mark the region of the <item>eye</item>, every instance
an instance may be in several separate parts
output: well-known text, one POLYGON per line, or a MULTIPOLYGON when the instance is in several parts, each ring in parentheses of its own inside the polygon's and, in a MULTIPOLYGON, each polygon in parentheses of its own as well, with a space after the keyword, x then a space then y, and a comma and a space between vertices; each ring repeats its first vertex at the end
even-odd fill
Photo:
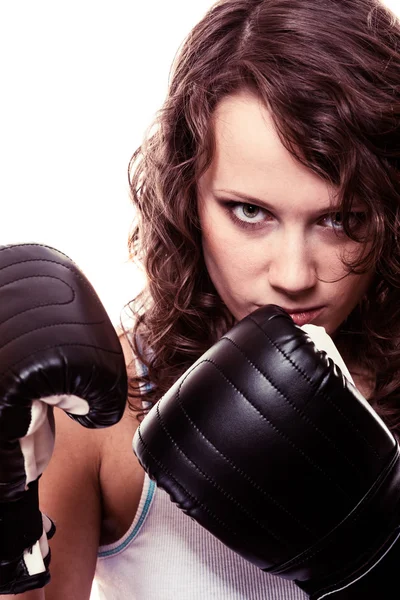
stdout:
POLYGON ((267 210, 263 209, 256 205, 244 203, 239 203, 233 202, 228 204, 228 208, 230 211, 234 219, 244 225, 255 225, 260 224, 265 221, 268 216, 267 210))
MULTIPOLYGON (((343 216, 341 212, 335 212, 322 217, 321 222, 323 227, 329 228, 339 233, 344 231, 343 224, 343 216)), ((351 229, 357 230, 361 228, 365 224, 366 220, 366 212, 351 212, 347 215, 348 217, 348 223, 351 229)))
POLYGON ((338 212, 326 215, 321 219, 321 223, 322 223, 324 227, 331 228, 337 230, 343 230, 343 221, 342 214, 339 212, 338 212))
POLYGON ((235 207, 235 212, 236 216, 240 219, 244 218, 244 220, 249 220, 253 222, 262 219, 262 209, 256 205, 248 204, 242 204, 235 207))

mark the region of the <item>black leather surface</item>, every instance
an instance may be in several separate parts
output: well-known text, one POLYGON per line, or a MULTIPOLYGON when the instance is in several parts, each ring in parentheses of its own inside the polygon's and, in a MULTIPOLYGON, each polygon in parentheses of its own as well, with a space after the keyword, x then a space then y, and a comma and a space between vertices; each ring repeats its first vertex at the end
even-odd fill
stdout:
MULTIPOLYGON (((122 350, 116 331, 92 286, 73 261, 57 250, 36 243, 0 247, 0 519, 1 523, 0 564, 0 593, 9 593, 16 588, 20 591, 45 584, 49 576, 45 573, 33 578, 24 572, 23 551, 33 545, 42 534, 42 516, 38 506, 37 481, 33 482, 28 493, 25 460, 19 440, 26 435, 32 418, 32 402, 56 395, 74 395, 87 401, 90 410, 85 416, 67 413, 86 427, 105 427, 114 424, 122 417, 127 397, 127 374, 122 350)), ((35 452, 41 450, 32 443, 30 460, 35 464, 35 452)), ((47 410, 49 424, 54 423, 50 406, 47 410)))
POLYGON ((14 439, 24 436, 30 421, 30 405, 32 400, 56 394, 72 394, 87 400, 90 406, 89 414, 84 416, 70 415, 87 427, 110 426, 122 417, 127 395, 127 378, 125 364, 119 339, 102 304, 90 283, 73 261, 59 251, 42 245, 24 244, 0 248, 0 438, 14 439))
POLYGON ((182 509, 227 545, 260 568, 290 579, 303 581, 335 577, 342 578, 360 567, 359 560, 367 548, 370 557, 376 552, 396 522, 400 497, 398 448, 394 439, 337 367, 279 307, 265 306, 242 320, 188 370, 151 411, 139 428, 134 440, 134 450, 145 469, 182 509))

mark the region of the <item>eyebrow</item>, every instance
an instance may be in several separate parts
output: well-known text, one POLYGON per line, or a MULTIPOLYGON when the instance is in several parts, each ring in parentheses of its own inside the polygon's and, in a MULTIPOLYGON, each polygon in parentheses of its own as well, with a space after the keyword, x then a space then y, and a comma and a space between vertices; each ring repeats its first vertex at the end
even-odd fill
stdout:
POLYGON ((258 204, 270 210, 272 210, 274 207, 265 201, 255 197, 232 190, 228 189, 215 189, 211 191, 214 193, 223 193, 235 196, 241 200, 245 203, 252 204, 258 204))
MULTIPOLYGON (((264 200, 247 194, 243 194, 239 192, 229 189, 213 189, 212 192, 213 194, 218 193, 222 193, 227 194, 231 196, 235 196, 239 199, 244 203, 249 204, 254 204, 259 205, 272 212, 276 211, 276 207, 273 206, 264 200)), ((320 214, 329 213, 336 210, 340 210, 340 206, 328 205, 328 206, 319 208, 318 210, 313 210, 309 213, 316 214, 320 214)))

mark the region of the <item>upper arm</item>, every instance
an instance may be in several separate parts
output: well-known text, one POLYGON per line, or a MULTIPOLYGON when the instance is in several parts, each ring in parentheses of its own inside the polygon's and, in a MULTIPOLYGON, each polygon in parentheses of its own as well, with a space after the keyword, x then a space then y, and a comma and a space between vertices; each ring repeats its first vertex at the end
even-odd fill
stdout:
POLYGON ((49 585, 45 587, 45 600, 85 600, 89 598, 96 563, 100 532, 101 514, 101 499, 99 479, 99 438, 102 432, 85 428, 71 419, 61 409, 55 409, 56 429, 55 447, 52 458, 39 483, 40 509, 55 522, 56 532, 49 544, 52 552, 50 567, 51 580, 49 585))

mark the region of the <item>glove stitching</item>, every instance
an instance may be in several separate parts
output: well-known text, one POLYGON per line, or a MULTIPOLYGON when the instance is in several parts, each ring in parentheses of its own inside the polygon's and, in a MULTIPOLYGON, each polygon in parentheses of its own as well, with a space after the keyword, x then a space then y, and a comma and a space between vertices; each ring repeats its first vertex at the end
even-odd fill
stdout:
MULTIPOLYGON (((204 472, 199 465, 198 465, 188 457, 186 453, 182 450, 169 432, 166 427, 159 410, 159 404, 156 405, 156 414, 162 428, 172 444, 184 458, 203 478, 236 506, 262 529, 275 539, 285 545, 289 549, 288 542, 273 532, 261 522, 251 513, 237 500, 220 486, 215 480, 204 472)), ((179 389, 177 395, 179 398, 179 389)))
POLYGON ((51 250, 54 251, 68 259, 69 261, 75 265, 74 261, 71 258, 61 251, 51 246, 43 244, 37 243, 23 243, 19 244, 13 244, 1 247, 0 252, 7 251, 13 251, 14 248, 18 247, 38 247, 51 250))
POLYGON ((303 451, 297 447, 295 443, 290 440, 290 438, 269 420, 243 393, 221 370, 218 365, 214 363, 211 359, 206 359, 205 362, 210 362, 219 370, 221 374, 226 380, 255 410, 264 421, 268 422, 273 429, 292 447, 297 451, 317 470, 325 476, 333 485, 337 487, 348 500, 351 500, 351 498, 345 490, 335 481, 318 465, 303 451))
POLYGON ((303 419, 329 443, 345 460, 357 472, 357 468, 354 464, 326 433, 321 430, 300 408, 296 406, 282 390, 273 381, 270 374, 267 374, 258 367, 252 361, 238 345, 230 338, 224 336, 224 339, 229 342, 239 350, 249 364, 268 381, 271 385, 303 419))
POLYGON ((1 289, 16 282, 32 278, 36 279, 39 278, 45 278, 54 279, 58 280, 64 284, 69 287, 73 295, 72 299, 65 302, 51 302, 45 303, 43 302, 33 306, 24 309, 19 312, 12 315, 7 319, 1 322, 0 321, 0 325, 2 325, 13 318, 37 308, 52 306, 64 306, 69 304, 73 302, 75 298, 76 294, 75 290, 67 283, 61 279, 52 275, 31 275, 33 276, 28 276, 8 282, 5 284, 0 286, 1 289))
MULTIPOLYGON (((9 264, 0 267, 0 271, 14 266, 32 262, 40 262, 51 263, 64 268, 67 269, 81 281, 87 290, 92 296, 95 300, 98 305, 104 308, 102 304, 95 291, 80 271, 79 268, 68 256, 57 250, 56 251, 58 252, 70 261, 74 265, 74 269, 70 266, 57 261, 53 259, 37 258, 33 258, 9 263, 9 264)), ((53 250, 56 250, 54 249, 50 247, 39 245, 32 245, 53 250)), ((9 246, 0 250, 4 250, 9 249, 9 246)))
MULTIPOLYGON (((256 489, 274 504, 310 533, 315 534, 308 526, 303 523, 285 507, 281 504, 267 492, 245 472, 241 468, 236 465, 210 441, 194 422, 188 414, 183 405, 179 393, 177 397, 182 411, 192 426, 209 446, 231 466, 236 471, 256 489)), ((273 424, 269 422, 247 398, 243 394, 225 375, 217 364, 210 359, 205 359, 200 363, 199 363, 187 373, 180 386, 181 387, 186 379, 196 367, 205 362, 212 364, 221 374, 230 385, 243 397, 249 402, 261 417, 263 419, 270 423, 273 428, 276 429, 273 424)), ((159 400, 161 404, 163 399, 159 400)))
MULTIPOLYGON (((176 485, 193 501, 195 505, 199 506, 217 522, 225 529, 230 533, 236 537, 237 536, 236 532, 231 529, 227 524, 218 517, 205 505, 197 499, 187 490, 183 486, 161 462, 153 455, 148 446, 145 442, 141 434, 140 425, 137 430, 137 434, 147 453, 151 458, 166 475, 175 482, 176 485)), ((145 468, 146 472, 149 468, 145 468)), ((183 511, 188 514, 185 510, 183 511)))
POLYGON ((287 355, 285 351, 278 346, 251 316, 250 319, 270 342, 303 377, 316 391, 319 394, 337 410, 344 420, 351 425, 352 431, 353 429, 369 448, 376 457, 381 460, 380 456, 361 432, 356 426, 338 406, 326 393, 319 391, 315 384, 301 368, 287 355))
POLYGON ((27 357, 34 356, 35 354, 44 350, 49 350, 57 348, 65 348, 70 346, 77 347, 81 347, 92 348, 106 353, 118 355, 122 355, 122 352, 105 348, 91 344, 77 343, 67 343, 65 344, 61 344, 46 346, 39 349, 27 355, 23 358, 17 361, 11 365, 6 369, 0 373, 0 378, 6 373, 12 370, 13 367, 26 360, 27 357))
MULTIPOLYGON (((55 323, 53 323, 34 328, 28 331, 24 331, 23 333, 16 336, 8 340, 1 346, 1 351, 9 344, 27 335, 41 330, 64 325, 86 325, 84 326, 101 325, 106 321, 104 319, 100 321, 86 322, 69 321, 71 322, 62 321, 55 323)), ((60 345, 64 347, 64 344, 60 345)))

